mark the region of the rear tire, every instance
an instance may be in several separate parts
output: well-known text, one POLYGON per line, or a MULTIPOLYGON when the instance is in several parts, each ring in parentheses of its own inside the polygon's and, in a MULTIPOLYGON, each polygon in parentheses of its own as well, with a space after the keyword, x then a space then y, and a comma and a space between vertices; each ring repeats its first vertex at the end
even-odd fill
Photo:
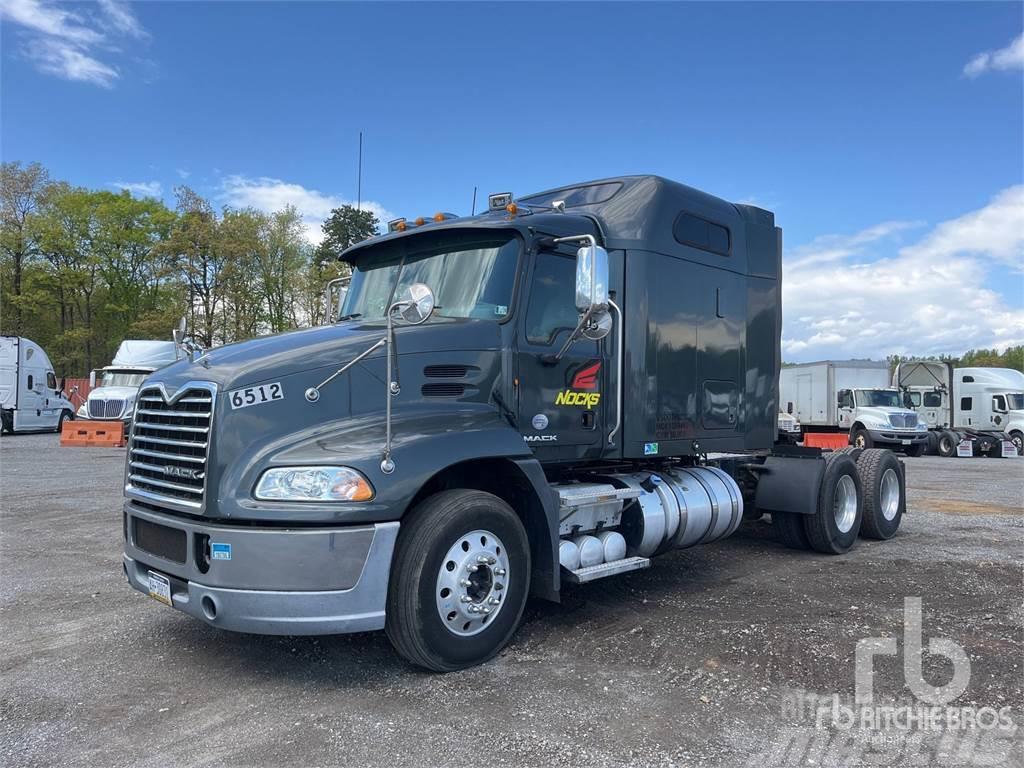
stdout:
POLYGON ((939 434, 937 448, 938 455, 945 457, 951 457, 955 455, 959 440, 956 434, 949 430, 944 430, 939 434))
POLYGON ((924 453, 925 447, 925 443, 920 443, 913 445, 907 446, 903 449, 906 456, 915 458, 920 456, 924 453))
POLYGON ((925 455, 936 455, 938 451, 938 435, 933 431, 929 431, 925 446, 925 455))
POLYGON ((481 491, 461 489, 442 491, 421 502, 403 522, 392 564, 386 611, 386 634, 398 653, 412 663, 431 671, 446 672, 478 665, 493 657, 507 644, 518 626, 530 587, 530 548, 524 527, 512 508, 497 496, 481 491))
POLYGON ((13 415, 11 411, 3 410, 5 411, 0 411, 0 433, 7 434, 13 434, 13 415))
POLYGON ((873 447, 873 440, 868 430, 862 428, 854 430, 851 436, 851 446, 863 449, 868 449, 873 447))
POLYGON ((835 454, 828 457, 819 494, 818 507, 815 514, 804 516, 804 525, 810 545, 816 551, 827 554, 841 554, 847 552, 856 542, 863 515, 863 494, 856 463, 849 455, 835 454))
POLYGON ((860 533, 862 537, 881 540, 891 538, 896 534, 906 507, 905 477, 898 459, 891 451, 879 449, 864 451, 857 461, 857 468, 860 475, 864 499, 862 520, 860 533))
POLYGON ((799 550, 810 550, 810 544, 804 526, 804 519, 805 515, 786 512, 772 512, 771 515, 773 527, 779 539, 786 547, 799 550))

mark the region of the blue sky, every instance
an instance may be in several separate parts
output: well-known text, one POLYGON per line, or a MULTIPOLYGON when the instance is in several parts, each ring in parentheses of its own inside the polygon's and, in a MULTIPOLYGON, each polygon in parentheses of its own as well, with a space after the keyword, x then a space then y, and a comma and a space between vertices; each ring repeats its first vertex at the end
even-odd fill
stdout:
POLYGON ((305 214, 312 233, 330 205, 355 198, 357 132, 365 135, 363 197, 383 213, 413 216, 444 210, 468 213, 473 190, 524 193, 573 181, 625 173, 657 172, 734 201, 752 202, 775 210, 786 244, 785 358, 797 360, 910 352, 958 352, 972 346, 1024 343, 1024 15, 1020 3, 495 4, 102 2, 64 4, 37 0, 3 0, 0 151, 5 160, 41 161, 57 177, 92 187, 125 186, 173 201, 172 187, 185 182, 220 204, 272 208, 293 202, 305 214))

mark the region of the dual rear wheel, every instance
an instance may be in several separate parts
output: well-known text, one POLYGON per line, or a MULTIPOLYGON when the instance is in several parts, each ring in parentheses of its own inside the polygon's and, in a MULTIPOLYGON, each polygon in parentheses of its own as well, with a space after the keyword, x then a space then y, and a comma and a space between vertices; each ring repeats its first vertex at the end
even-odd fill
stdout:
POLYGON ((884 449, 863 449, 850 447, 828 455, 819 493, 817 508, 814 514, 773 513, 773 524, 782 542, 792 548, 811 549, 828 554, 843 554, 854 545, 858 536, 877 539, 888 539, 895 535, 905 510, 905 481, 901 465, 893 453, 884 449))

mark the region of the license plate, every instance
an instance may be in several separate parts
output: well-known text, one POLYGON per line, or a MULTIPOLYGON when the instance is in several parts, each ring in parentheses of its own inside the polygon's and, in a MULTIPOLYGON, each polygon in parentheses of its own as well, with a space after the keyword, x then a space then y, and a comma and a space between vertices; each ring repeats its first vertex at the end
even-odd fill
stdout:
POLYGON ((149 591, 149 596, 169 606, 172 606, 170 580, 165 576, 153 571, 148 571, 149 591))
POLYGON ((284 399, 283 389, 281 383, 277 382, 235 390, 228 393, 228 398, 231 404, 232 409, 237 409, 284 399))
POLYGON ((902 439, 901 442, 902 445, 909 445, 911 444, 911 440, 907 439, 902 439))

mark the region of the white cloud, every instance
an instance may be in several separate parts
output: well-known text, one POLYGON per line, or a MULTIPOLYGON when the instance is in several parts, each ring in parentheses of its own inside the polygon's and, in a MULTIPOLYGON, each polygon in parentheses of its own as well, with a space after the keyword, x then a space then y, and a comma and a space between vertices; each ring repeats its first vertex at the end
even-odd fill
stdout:
MULTIPOLYGON (((355 205, 356 201, 306 188, 301 185, 267 177, 251 178, 239 175, 231 175, 224 180, 222 188, 223 201, 232 207, 241 208, 249 207, 269 213, 281 210, 289 205, 294 206, 303 218, 307 239, 313 243, 319 243, 322 239, 321 225, 332 209, 345 205, 355 205)), ((361 208, 372 212, 382 224, 396 217, 379 203, 372 201, 361 201, 361 208)))
POLYGON ((832 358, 868 357, 882 360, 889 354, 953 354, 980 347, 1005 347, 1024 343, 1024 289, 1010 290, 1005 296, 985 286, 992 266, 1009 266, 1016 277, 1024 260, 1024 185, 1003 189, 984 207, 935 226, 915 242, 899 249, 893 257, 871 259, 884 238, 910 227, 907 223, 889 222, 850 236, 828 236, 786 255, 784 262, 783 297, 784 314, 783 355, 786 360, 801 361, 832 358))
POLYGON ((187 179, 191 176, 191 172, 186 169, 180 169, 176 169, 177 175, 183 180, 187 179))
POLYGON ((117 67, 105 60, 117 50, 115 44, 117 38, 129 37, 140 39, 148 36, 126 3, 119 0, 99 0, 100 13, 83 14, 63 8, 44 0, 0 0, 0 18, 21 28, 20 53, 34 63, 40 71, 68 80, 91 83, 109 89, 120 76, 117 67))
POLYGON ((974 78, 988 71, 1005 71, 1015 69, 1024 69, 1024 33, 1023 33, 1005 47, 1000 49, 980 53, 973 57, 964 67, 963 74, 968 77, 974 78))
POLYGON ((160 182, 156 181, 130 182, 122 181, 109 182, 109 186, 119 189, 127 190, 134 195, 144 197, 160 197, 162 194, 162 186, 160 182))

